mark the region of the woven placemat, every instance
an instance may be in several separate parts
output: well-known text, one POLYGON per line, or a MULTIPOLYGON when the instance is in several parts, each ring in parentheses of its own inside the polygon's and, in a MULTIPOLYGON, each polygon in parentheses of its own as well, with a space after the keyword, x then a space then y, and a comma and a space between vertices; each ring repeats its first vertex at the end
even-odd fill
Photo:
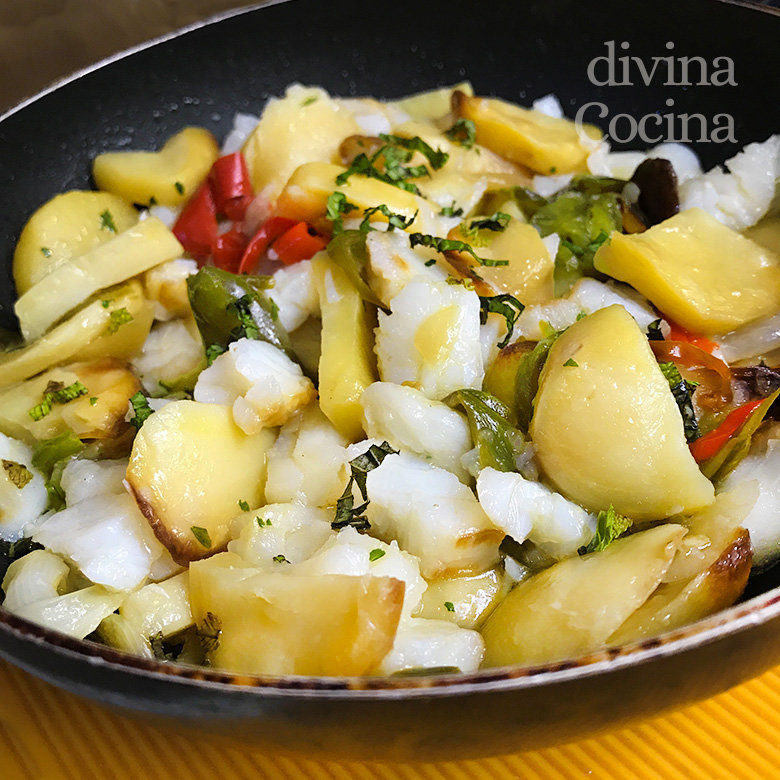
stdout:
POLYGON ((338 763, 277 756, 256 750, 228 747, 204 737, 190 738, 152 728, 114 714, 38 680, 9 665, 0 663, 0 778, 7 780, 364 780, 379 778, 383 780, 552 780, 586 778, 609 780, 708 780, 780 777, 780 668, 703 703, 611 733, 563 746, 484 760, 417 764, 338 763))

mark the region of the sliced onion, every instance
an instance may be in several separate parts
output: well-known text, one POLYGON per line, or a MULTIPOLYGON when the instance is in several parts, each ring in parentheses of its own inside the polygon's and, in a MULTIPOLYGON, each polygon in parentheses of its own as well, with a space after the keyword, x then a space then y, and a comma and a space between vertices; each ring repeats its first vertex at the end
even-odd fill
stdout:
POLYGON ((780 348, 780 312, 771 316, 757 320, 716 339, 719 344, 725 360, 729 363, 765 355, 780 348))

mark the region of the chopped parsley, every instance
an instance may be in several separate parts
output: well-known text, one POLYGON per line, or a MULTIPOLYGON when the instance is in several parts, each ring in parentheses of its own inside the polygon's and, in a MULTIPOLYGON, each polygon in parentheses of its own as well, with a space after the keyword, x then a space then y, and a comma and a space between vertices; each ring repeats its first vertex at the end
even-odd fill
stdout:
POLYGON ((271 526, 272 524, 271 520, 262 518, 258 515, 255 519, 259 527, 264 527, 271 526))
POLYGON ((212 344, 206 348, 205 355, 206 353, 207 362, 210 367, 217 358, 228 350, 226 348, 218 344, 212 344))
POLYGON ((495 232, 503 232, 507 227, 511 219, 511 215, 498 211, 489 217, 480 219, 472 220, 469 224, 463 223, 461 226, 461 233, 468 238, 473 239, 477 237, 480 230, 487 230, 495 232))
POLYGON ((90 397, 89 402, 91 406, 95 406, 96 405, 98 401, 98 397, 94 396, 92 397, 90 397))
POLYGON ((366 209, 364 212, 364 217, 359 227, 359 231, 366 232, 371 231, 370 222, 370 218, 377 213, 382 213, 388 220, 388 232, 392 232, 396 228, 403 230, 407 229, 416 219, 418 212, 409 218, 405 218, 401 215, 393 212, 384 204, 366 209))
POLYGON ((476 141, 476 127, 473 120, 464 118, 460 118, 455 121, 452 127, 445 131, 446 137, 450 140, 461 145, 466 149, 471 149, 474 145, 476 141))
POLYGON ((579 548, 577 552, 581 555, 593 552, 603 551, 613 542, 630 528, 634 524, 632 520, 616 512, 611 504, 609 510, 598 512, 597 525, 597 530, 588 545, 579 548))
POLYGON ((185 191, 185 187, 184 186, 181 182, 177 181, 176 181, 174 186, 178 194, 183 195, 185 191))
POLYGON ((676 365, 672 362, 663 362, 658 364, 664 376, 667 380, 682 417, 686 441, 689 443, 699 438, 701 434, 692 401, 693 394, 698 384, 683 379, 676 365))
POLYGON ((366 452, 350 461, 351 475, 348 483, 342 495, 337 502, 335 518, 331 525, 335 531, 348 526, 361 530, 365 530, 371 527, 364 513, 369 503, 366 486, 368 473, 379 466, 386 456, 399 453, 390 446, 386 440, 381 445, 371 445, 366 452), (354 506, 353 485, 357 484, 364 503, 356 507, 354 506))
POLYGON ((24 488, 33 478, 33 474, 24 464, 14 461, 2 459, 2 467, 11 482, 19 489, 24 488))
POLYGON ((117 228, 110 210, 107 209, 100 214, 100 230, 108 230, 113 233, 117 233, 117 228))
POLYGON ((441 168, 450 156, 439 149, 435 150, 418 136, 410 139, 381 133, 380 138, 385 144, 370 156, 364 153, 357 155, 348 169, 336 177, 336 184, 344 185, 352 175, 363 175, 419 195, 418 186, 407 180, 431 175, 426 165, 406 166, 416 151, 424 155, 434 170, 441 168))
POLYGON ((444 207, 441 209, 440 216, 447 217, 459 217, 463 215, 463 208, 455 208, 454 202, 453 205, 444 207))
POLYGON ((251 307, 255 299, 250 294, 246 294, 228 304, 226 311, 236 317, 239 323, 229 334, 231 341, 236 341, 242 338, 246 338, 256 340, 260 339, 260 330, 251 312, 251 307))
POLYGON ((61 479, 63 471, 71 457, 80 453, 84 448, 83 442, 68 429, 58 436, 37 442, 33 449, 32 465, 43 475, 48 496, 47 509, 59 510, 65 506, 65 495, 61 485, 61 479))
POLYGON ((579 365, 573 358, 569 358, 564 364, 563 363, 564 367, 579 367, 579 365))
POLYGON ((143 424, 153 412, 145 395, 140 391, 131 396, 129 400, 133 411, 133 415, 129 421, 130 425, 139 430, 143 424))
POLYGON ((455 612, 455 608, 453 602, 449 601, 445 601, 444 604, 445 609, 450 612, 455 612))
POLYGON ((315 94, 304 99, 301 103, 301 107, 306 107, 312 104, 318 100, 318 98, 315 94))
POLYGON ((110 305, 113 301, 113 299, 105 299, 101 301, 101 304, 103 308, 108 309, 110 305))
POLYGON ((247 501, 243 500, 239 500, 238 503, 239 508, 244 512, 248 512, 250 509, 249 503, 247 501))
POLYGON ((386 551, 379 548, 375 548, 370 551, 369 556, 369 561, 373 562, 380 559, 386 555, 386 551))
POLYGON ((664 341, 664 336, 661 327, 661 319, 659 318, 649 324, 647 330, 647 338, 651 341, 664 341))
POLYGON ((191 529, 193 535, 202 546, 208 549, 212 548, 212 543, 209 532, 206 528, 196 526, 192 526, 191 529))
POLYGON ((441 238, 429 234, 415 233, 409 234, 411 248, 420 245, 434 249, 439 252, 444 253, 448 251, 456 251, 465 252, 472 256, 480 265, 493 267, 500 266, 505 266, 509 264, 509 260, 497 260, 479 257, 471 246, 463 241, 441 238))
POLYGON ((434 266, 437 262, 435 258, 432 258, 424 262, 424 266, 429 267, 434 266))
POLYGON ((501 294, 493 296, 479 296, 480 302, 480 319, 482 324, 486 324, 488 313, 496 313, 504 317, 506 321, 507 333, 503 340, 498 343, 498 348, 503 349, 509 342, 513 334, 515 324, 518 318, 525 308, 523 304, 510 294, 501 294))
POLYGON ((221 625, 221 620, 211 612, 207 612, 206 616, 196 632, 202 648, 207 655, 214 652, 218 649, 222 632, 221 625))
POLYGON ((333 234, 335 236, 343 232, 343 216, 359 208, 356 205, 351 203, 347 200, 346 195, 341 192, 335 191, 328 196, 326 207, 326 218, 332 222, 333 234))
POLYGON ((67 387, 61 382, 50 381, 44 391, 42 402, 29 410, 29 414, 35 422, 42 419, 50 413, 54 404, 65 404, 79 397, 88 393, 87 388, 78 380, 67 387))
POLYGON ((273 556, 272 560, 277 563, 291 563, 283 554, 279 554, 275 556, 273 556))
POLYGON ((52 253, 50 248, 43 246, 40 249, 40 250, 44 257, 50 257, 52 253))
POLYGON ((111 312, 109 322, 107 328, 107 334, 115 334, 122 326, 132 321, 133 317, 124 306, 111 312))

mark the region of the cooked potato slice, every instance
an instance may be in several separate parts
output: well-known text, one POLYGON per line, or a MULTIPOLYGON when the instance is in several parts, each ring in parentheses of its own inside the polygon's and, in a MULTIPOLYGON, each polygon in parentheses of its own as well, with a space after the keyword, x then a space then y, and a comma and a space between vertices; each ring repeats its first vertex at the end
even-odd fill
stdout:
POLYGON ((158 152, 126 151, 102 153, 95 158, 93 170, 94 179, 99 188, 122 197, 131 202, 145 205, 154 202, 165 207, 178 207, 189 199, 206 176, 219 154, 219 148, 212 134, 203 128, 188 127, 171 137, 158 152))
POLYGON ((117 232, 123 232, 138 222, 138 212, 121 198, 106 192, 71 191, 56 196, 39 208, 26 223, 14 252, 13 271, 17 294, 21 295, 51 272, 72 258, 77 257, 90 251, 113 238, 114 234, 107 225, 108 213, 117 232))
POLYGON ((270 200, 275 199, 297 167, 315 161, 329 163, 337 157, 339 146, 346 137, 361 131, 350 111, 336 102, 322 89, 292 85, 283 99, 270 99, 256 128, 245 144, 243 150, 256 192, 264 191, 270 200))
POLYGON ((190 570, 190 586, 193 614, 208 650, 208 658, 212 666, 240 673, 281 675, 286 674, 352 676, 366 674, 377 665, 392 647, 402 608, 405 585, 398 580, 386 577, 331 575, 307 576, 284 573, 269 573, 249 566, 236 555, 226 553, 207 560, 193 563, 190 570))
MULTIPOLYGON (((350 203, 362 210, 384 204, 393 212, 407 219, 418 215, 411 225, 410 230, 423 230, 426 223, 430 223, 438 209, 421 197, 381 181, 360 175, 352 175, 344 185, 336 185, 336 178, 347 170, 342 166, 321 162, 311 162, 300 165, 293 173, 278 198, 276 209, 277 215, 313 223, 325 216, 328 197, 335 191, 344 193, 350 203)), ((386 221, 386 217, 378 213, 371 218, 377 221, 386 221)), ((361 212, 352 212, 355 216, 361 212)))
POLYGON ((171 231, 157 218, 152 217, 118 235, 109 242, 63 264, 32 287, 16 301, 15 308, 24 338, 29 341, 40 337, 55 323, 98 291, 120 283, 181 254, 183 249, 171 231))
POLYGON ((509 592, 511 581, 507 576, 502 567, 494 567, 478 575, 431 580, 423 596, 422 607, 418 613, 419 617, 443 620, 450 620, 462 628, 476 629, 481 626, 509 592))
POLYGON ((674 514, 694 512, 711 504, 715 496, 712 484, 702 475, 686 444, 681 415, 642 330, 623 307, 616 304, 591 314, 570 327, 552 347, 542 373, 530 430, 541 466, 550 480, 569 498, 592 511, 605 510, 611 503, 617 511, 636 520, 664 519, 674 514))
POLYGON ((266 452, 275 439, 269 429, 248 437, 233 421, 230 407, 216 404, 203 404, 190 401, 176 401, 168 404, 148 418, 136 437, 127 472, 127 481, 139 507, 151 525, 158 539, 168 548, 176 562, 185 565, 190 561, 210 555, 222 548, 230 538, 230 525, 238 510, 238 501, 244 501, 254 508, 262 503, 266 469, 266 452))
POLYGON ((376 380, 376 361, 373 350, 374 338, 369 314, 360 295, 343 270, 330 261, 326 256, 320 255, 313 260, 313 270, 320 301, 322 317, 321 352, 319 364, 319 389, 321 409, 343 436, 352 441, 356 441, 364 437, 360 399, 365 388, 376 380))
POLYGON ((490 666, 517 664, 537 664, 575 657, 602 647, 619 626, 651 596, 669 567, 687 529, 677 524, 666 524, 620 539, 603 551, 566 559, 518 584, 487 620, 482 633, 486 644, 485 665, 490 666))
POLYGON ((94 362, 73 364, 53 369, 22 383, 0 391, 0 431, 29 443, 59 435, 70 429, 78 438, 87 439, 117 437, 127 430, 128 425, 125 421, 129 398, 140 390, 140 383, 124 363, 111 357, 94 362), (86 387, 87 393, 64 404, 52 404, 50 413, 38 420, 34 420, 29 411, 42 403, 50 383, 67 387, 78 381, 86 387))
POLYGON ((39 339, 20 349, 0 354, 0 388, 25 380, 53 366, 66 362, 76 356, 85 360, 109 356, 119 358, 129 358, 140 349, 149 333, 153 319, 152 308, 143 296, 141 285, 134 280, 127 284, 104 292, 105 299, 110 301, 109 307, 104 306, 101 300, 93 301, 39 339), (111 312, 125 310, 132 319, 115 329, 111 325, 111 312))
POLYGON ((641 233, 628 236, 613 232, 610 242, 599 249, 593 261, 597 269, 615 278, 629 283, 663 312, 691 331, 706 335, 725 333, 777 310, 780 306, 780 256, 722 224, 702 209, 690 208, 641 233))
POLYGON ((662 583, 653 594, 608 640, 610 645, 622 645, 660 634, 692 623, 733 604, 743 592, 749 576, 753 555, 748 532, 741 528, 734 531, 725 547, 719 547, 720 555, 711 566, 687 582, 662 583))
POLYGON ((459 91, 468 96, 473 96, 473 88, 470 82, 465 81, 455 85, 417 93, 395 101, 391 101, 386 105, 400 110, 409 115, 412 119, 420 121, 432 121, 442 118, 450 112, 452 95, 455 91, 459 91))
MULTIPOLYGON (((477 266, 477 261, 466 252, 448 252, 447 256, 454 268, 464 277, 473 277, 476 272, 475 286, 480 294, 489 295, 508 293, 516 297, 526 306, 545 303, 551 300, 554 294, 553 274, 555 263, 545 243, 532 225, 512 219, 504 230, 485 237, 491 239, 489 244, 476 250, 480 257, 497 260, 508 260, 508 266, 477 266)), ((462 234, 459 226, 449 232, 448 238, 469 243, 469 237, 462 234)), ((479 235, 488 234, 491 231, 481 231, 479 235)))
POLYGON ((501 100, 492 98, 469 97, 462 93, 455 92, 453 96, 453 109, 458 116, 471 120, 475 123, 477 142, 503 157, 545 175, 586 172, 586 159, 590 151, 580 139, 579 132, 583 132, 592 139, 599 139, 602 133, 594 126, 586 125, 580 131, 572 120, 551 117, 534 110, 529 110, 501 100))

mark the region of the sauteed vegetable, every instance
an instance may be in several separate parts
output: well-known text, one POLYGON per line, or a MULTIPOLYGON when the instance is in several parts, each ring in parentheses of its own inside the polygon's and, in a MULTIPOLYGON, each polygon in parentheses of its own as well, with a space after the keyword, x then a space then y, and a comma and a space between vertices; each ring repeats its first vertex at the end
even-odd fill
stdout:
POLYGON ((780 388, 780 224, 775 201, 780 135, 751 145, 720 168, 704 173, 691 149, 667 143, 643 153, 613 152, 597 127, 576 127, 551 95, 526 108, 481 96, 466 83, 391 102, 333 98, 320 89, 293 85, 256 117, 239 114, 222 148, 205 128, 184 128, 157 151, 115 151, 94 159, 95 192, 63 192, 30 216, 13 255, 21 339, 0 354, 0 564, 5 609, 52 629, 159 661, 206 665, 246 674, 350 675, 469 672, 483 666, 544 663, 642 639, 698 620, 737 601, 750 575, 780 559, 780 426, 776 421, 780 388))

